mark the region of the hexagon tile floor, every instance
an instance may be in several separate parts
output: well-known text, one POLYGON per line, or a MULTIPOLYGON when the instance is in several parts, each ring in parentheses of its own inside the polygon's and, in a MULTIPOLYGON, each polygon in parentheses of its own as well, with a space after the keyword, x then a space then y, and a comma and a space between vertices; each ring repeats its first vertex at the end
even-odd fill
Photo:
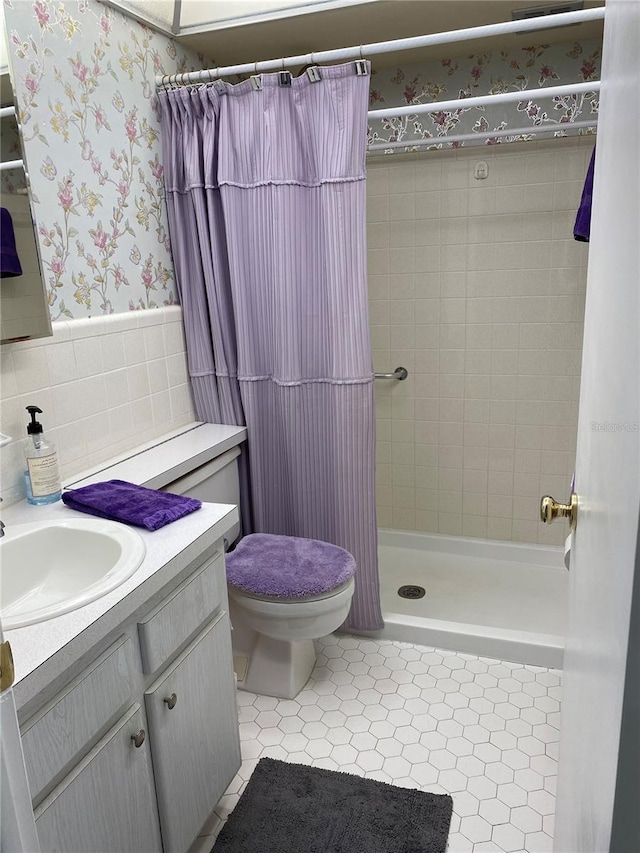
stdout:
POLYGON ((240 796, 259 758, 265 756, 362 775, 400 786, 453 795, 454 807, 448 853, 488 853, 492 851, 543 853, 552 849, 557 752, 560 720, 560 672, 396 642, 331 635, 317 642, 318 660, 309 682, 295 700, 282 700, 238 691, 243 764, 205 829, 206 833, 191 850, 210 851, 216 834, 240 796))

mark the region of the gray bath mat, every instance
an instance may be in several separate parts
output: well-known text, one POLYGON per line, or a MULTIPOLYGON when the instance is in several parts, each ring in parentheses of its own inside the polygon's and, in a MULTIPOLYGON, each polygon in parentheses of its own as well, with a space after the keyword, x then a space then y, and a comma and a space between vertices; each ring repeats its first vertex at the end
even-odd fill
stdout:
POLYGON ((446 845, 452 811, 452 797, 402 788, 344 773, 264 758, 259 761, 243 794, 219 835, 212 853, 444 853, 446 845))

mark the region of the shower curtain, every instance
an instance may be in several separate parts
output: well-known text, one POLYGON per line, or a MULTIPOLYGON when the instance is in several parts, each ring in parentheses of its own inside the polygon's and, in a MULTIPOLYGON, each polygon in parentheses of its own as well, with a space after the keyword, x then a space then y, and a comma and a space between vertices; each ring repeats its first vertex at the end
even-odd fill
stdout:
POLYGON ((165 176, 171 243, 185 326, 188 360, 197 416, 205 421, 244 424, 248 427, 248 465, 243 516, 252 518, 253 531, 321 539, 348 549, 357 561, 356 590, 346 629, 374 629, 382 626, 378 581, 375 503, 375 439, 374 396, 366 285, 365 164, 369 76, 356 73, 356 63, 320 68, 320 75, 269 74, 233 86, 222 82, 160 93, 165 176))

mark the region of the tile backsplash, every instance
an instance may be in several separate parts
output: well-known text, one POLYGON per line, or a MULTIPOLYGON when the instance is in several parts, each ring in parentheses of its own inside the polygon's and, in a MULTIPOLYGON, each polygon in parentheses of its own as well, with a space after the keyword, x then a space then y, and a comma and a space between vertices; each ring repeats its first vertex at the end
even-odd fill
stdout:
POLYGON ((368 225, 370 310, 375 370, 387 372, 402 364, 410 374, 404 382, 381 380, 376 382, 378 454, 377 475, 378 520, 381 527, 559 545, 566 533, 563 526, 544 527, 538 520, 539 497, 547 492, 565 498, 574 464, 588 245, 574 242, 571 232, 594 140, 558 139, 552 141, 430 152, 368 163, 368 225), (481 181, 473 176, 477 162, 486 161, 489 175, 481 181))
POLYGON ((28 417, 24 406, 35 403, 44 411, 40 418, 46 434, 57 445, 62 480, 195 420, 188 376, 180 307, 168 307, 150 311, 139 311, 89 319, 55 322, 53 337, 27 343, 3 345, 1 356, 1 387, 0 430, 14 440, 0 449, 2 498, 8 503, 24 497, 23 468, 23 441, 28 417))

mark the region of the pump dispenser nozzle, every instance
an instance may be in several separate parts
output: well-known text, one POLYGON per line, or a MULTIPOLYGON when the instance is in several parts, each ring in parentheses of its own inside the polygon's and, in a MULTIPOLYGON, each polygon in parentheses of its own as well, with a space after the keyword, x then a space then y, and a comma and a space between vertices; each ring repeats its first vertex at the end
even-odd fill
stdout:
POLYGON ((43 431, 42 425, 36 420, 36 414, 42 414, 42 411, 38 406, 30 405, 25 407, 30 415, 32 420, 27 426, 27 432, 29 435, 42 433, 43 431))

